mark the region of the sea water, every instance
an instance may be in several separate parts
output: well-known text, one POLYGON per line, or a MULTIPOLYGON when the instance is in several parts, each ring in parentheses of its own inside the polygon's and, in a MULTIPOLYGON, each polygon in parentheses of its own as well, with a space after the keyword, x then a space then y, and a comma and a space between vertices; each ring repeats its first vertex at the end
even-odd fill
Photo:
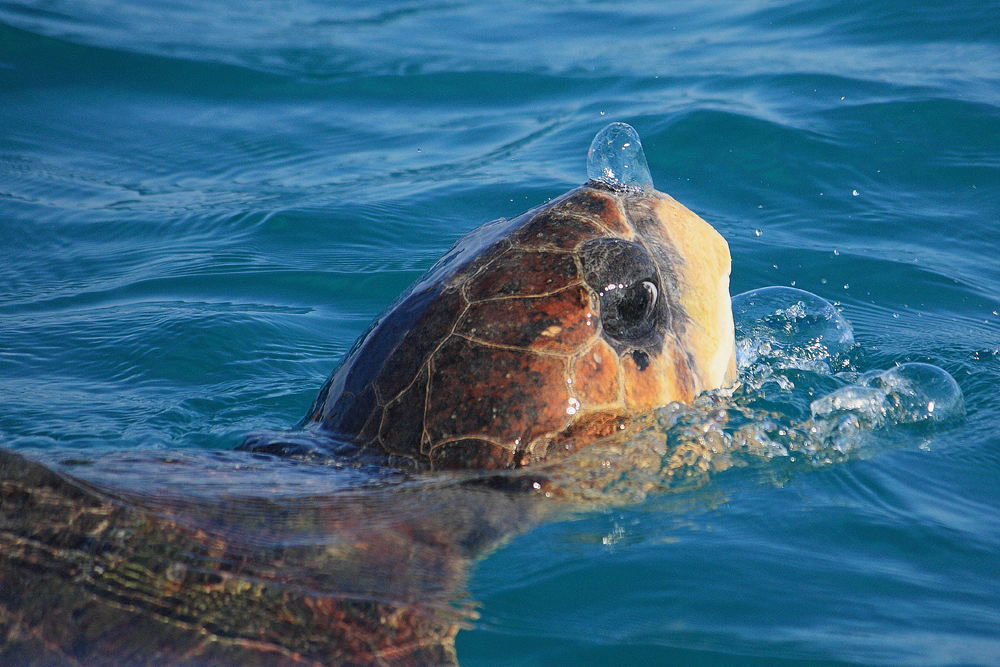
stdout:
MULTIPOLYGON (((78 474, 140 488, 162 473, 163 459, 232 465, 228 451, 254 430, 289 428, 302 417, 327 374, 372 319, 466 231, 492 218, 515 215, 584 182, 591 139, 612 120, 637 128, 654 183, 712 223, 731 243, 734 296, 773 285, 817 295, 850 325, 851 341, 815 354, 752 327, 767 319, 795 321, 797 298, 743 318, 742 384, 726 423, 700 425, 759 445, 739 464, 710 471, 705 479, 540 524, 478 562, 467 585, 480 615, 456 640, 462 665, 1000 665, 1000 220, 1000 7, 991 2, 506 3, 502 10, 479 2, 94 2, 54 1, 0 5, 0 429, 4 445, 78 474), (955 380, 963 401, 942 420, 902 418, 899 383, 925 374, 955 380)), ((318 477, 274 469, 263 483, 313 489, 318 477)), ((204 494, 228 492, 195 475, 167 481, 204 494)), ((665 414, 665 432, 695 425, 665 414)))

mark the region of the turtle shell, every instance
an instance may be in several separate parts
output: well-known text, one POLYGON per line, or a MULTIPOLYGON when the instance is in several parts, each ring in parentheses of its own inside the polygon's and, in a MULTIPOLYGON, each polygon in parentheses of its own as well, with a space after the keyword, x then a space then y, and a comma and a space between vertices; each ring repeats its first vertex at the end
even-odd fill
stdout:
POLYGON ((489 223, 465 236, 369 328, 327 381, 302 424, 422 467, 515 468, 555 456, 624 427, 632 416, 675 401, 688 401, 704 390, 718 388, 735 379, 734 335, 729 292, 730 254, 725 240, 707 223, 666 194, 591 182, 517 218, 489 223))

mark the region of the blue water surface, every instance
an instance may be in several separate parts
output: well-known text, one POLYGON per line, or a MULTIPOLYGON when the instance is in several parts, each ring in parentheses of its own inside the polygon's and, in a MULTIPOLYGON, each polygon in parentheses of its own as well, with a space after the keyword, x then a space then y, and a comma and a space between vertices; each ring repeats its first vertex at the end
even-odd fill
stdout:
POLYGON ((807 290, 835 304, 854 328, 855 342, 842 371, 858 374, 907 362, 929 363, 949 371, 964 393, 966 416, 937 425, 899 425, 839 461, 769 462, 721 471, 701 486, 575 514, 519 535, 477 564, 467 588, 481 616, 457 636, 462 665, 999 665, 1000 655, 1000 7, 994 2, 583 2, 413 2, 16 0, 0 4, 0 420, 1 444, 52 462, 140 451, 229 450, 249 431, 288 428, 303 416, 330 370, 372 319, 465 232, 490 219, 517 214, 584 182, 589 142, 610 120, 628 122, 639 131, 655 184, 712 223, 728 239, 733 255, 732 294, 773 284, 807 290))

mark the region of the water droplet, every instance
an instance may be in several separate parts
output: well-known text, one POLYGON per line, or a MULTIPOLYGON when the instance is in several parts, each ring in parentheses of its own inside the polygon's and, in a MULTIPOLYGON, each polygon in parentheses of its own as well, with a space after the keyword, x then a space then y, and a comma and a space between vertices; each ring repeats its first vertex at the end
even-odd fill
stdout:
POLYGON ((596 135, 589 149, 587 171, 589 179, 615 185, 642 189, 654 187, 638 134, 630 125, 618 121, 608 125, 596 135))

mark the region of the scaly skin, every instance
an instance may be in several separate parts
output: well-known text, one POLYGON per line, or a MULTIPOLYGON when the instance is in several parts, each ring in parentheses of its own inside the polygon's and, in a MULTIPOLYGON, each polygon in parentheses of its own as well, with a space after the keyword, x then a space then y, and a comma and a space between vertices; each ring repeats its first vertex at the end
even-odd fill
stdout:
MULTIPOLYGON (((516 218, 487 224, 463 237, 446 256, 375 322, 328 380, 303 423, 306 431, 354 443, 358 449, 394 457, 397 465, 421 468, 518 468, 551 461, 567 450, 561 445, 603 438, 629 423, 633 416, 673 402, 688 402, 701 393, 736 381, 734 329, 729 292, 730 256, 727 242, 705 221, 667 195, 650 188, 643 191, 591 182, 516 218), (653 295, 645 311, 634 301, 646 284, 653 295), (625 295, 632 306, 618 311, 616 296, 625 295)), ((244 448, 281 454, 289 451, 280 441, 249 440, 244 448)))

